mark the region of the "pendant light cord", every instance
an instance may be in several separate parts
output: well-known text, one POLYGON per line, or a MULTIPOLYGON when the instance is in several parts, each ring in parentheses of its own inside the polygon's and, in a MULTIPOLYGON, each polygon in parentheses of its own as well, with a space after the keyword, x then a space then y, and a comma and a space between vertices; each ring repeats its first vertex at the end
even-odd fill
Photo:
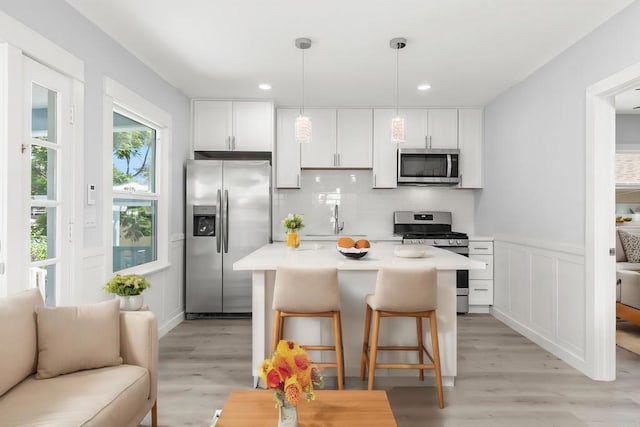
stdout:
POLYGON ((305 72, 304 53, 304 49, 300 49, 302 50, 302 104, 300 112, 300 116, 304 116, 305 92, 304 94, 305 84, 305 72))
POLYGON ((399 51, 400 49, 398 45, 396 48, 396 116, 398 116, 399 96, 399 51))

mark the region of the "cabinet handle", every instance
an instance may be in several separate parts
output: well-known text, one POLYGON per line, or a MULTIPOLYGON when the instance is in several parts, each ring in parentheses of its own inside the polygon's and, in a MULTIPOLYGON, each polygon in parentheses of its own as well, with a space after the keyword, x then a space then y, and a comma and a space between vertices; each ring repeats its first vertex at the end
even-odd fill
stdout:
POLYGON ((236 147, 236 145, 235 136, 230 137, 233 139, 231 139, 232 143, 231 141, 232 146, 232 150, 235 151, 236 147))
POLYGON ((340 166, 341 164, 341 158, 340 156, 342 155, 338 154, 337 155, 337 166, 340 166))
POLYGON ((377 178, 376 174, 373 175, 374 187, 378 186, 377 185, 377 178))
POLYGON ((297 187, 300 187, 300 174, 297 174, 297 187))
POLYGON ((429 148, 432 149, 432 136, 429 136, 429 148))
POLYGON ((488 289, 484 288, 473 288, 474 291, 488 291, 488 289))
POLYGON ((229 135, 227 138, 227 150, 231 151, 231 138, 229 135))
POLYGON ((335 168, 336 164, 336 155, 334 152, 333 157, 333 165, 335 168))

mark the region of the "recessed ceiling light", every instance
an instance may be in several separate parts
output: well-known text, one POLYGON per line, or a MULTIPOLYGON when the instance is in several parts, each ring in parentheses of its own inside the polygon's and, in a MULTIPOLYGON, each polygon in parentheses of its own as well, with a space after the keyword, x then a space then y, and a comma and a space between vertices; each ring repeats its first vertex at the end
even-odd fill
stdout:
POLYGON ((431 88, 432 87, 428 84, 422 84, 417 87, 419 91, 425 91, 431 88))
POLYGON ((272 87, 271 85, 266 83, 259 84, 259 89, 264 90, 268 90, 272 89, 272 87))

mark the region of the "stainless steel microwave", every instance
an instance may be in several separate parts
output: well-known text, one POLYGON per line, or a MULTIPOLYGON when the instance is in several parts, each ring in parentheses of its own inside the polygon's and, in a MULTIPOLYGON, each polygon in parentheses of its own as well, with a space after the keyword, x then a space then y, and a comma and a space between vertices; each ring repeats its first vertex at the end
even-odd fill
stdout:
POLYGON ((400 185, 454 185, 458 184, 460 180, 459 171, 459 150, 455 149, 406 149, 400 148, 398 151, 397 183, 400 185))

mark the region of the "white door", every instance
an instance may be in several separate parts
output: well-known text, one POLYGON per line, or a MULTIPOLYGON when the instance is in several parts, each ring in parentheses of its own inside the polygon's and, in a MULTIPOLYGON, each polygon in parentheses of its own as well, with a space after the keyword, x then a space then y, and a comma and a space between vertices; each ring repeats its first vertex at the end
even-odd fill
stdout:
POLYGON ((70 217, 73 203, 72 180, 73 172, 71 135, 73 117, 71 107, 72 83, 70 79, 30 59, 24 57, 24 98, 22 151, 23 189, 24 210, 23 241, 30 243, 23 249, 25 257, 30 257, 29 268, 30 286, 40 288, 47 305, 51 306, 69 301, 70 289, 70 259, 72 232, 70 217))

